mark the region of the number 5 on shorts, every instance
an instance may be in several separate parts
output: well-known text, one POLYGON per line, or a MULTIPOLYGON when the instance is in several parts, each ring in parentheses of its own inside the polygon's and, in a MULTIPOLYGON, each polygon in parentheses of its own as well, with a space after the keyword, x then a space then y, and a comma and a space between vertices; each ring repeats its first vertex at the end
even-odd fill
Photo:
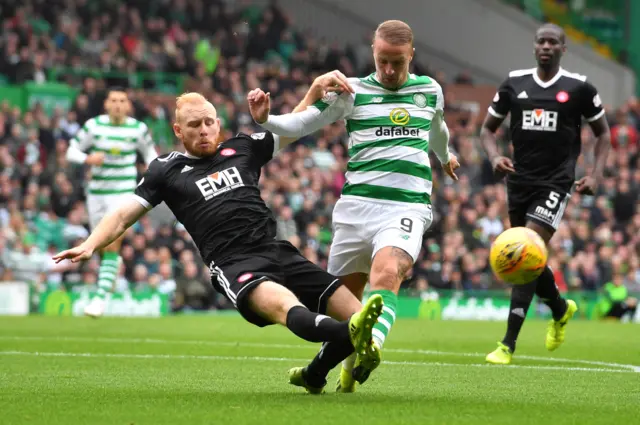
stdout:
POLYGON ((546 205, 548 208, 553 209, 558 205, 560 198, 560 194, 554 191, 550 191, 546 205))
POLYGON ((400 222, 401 224, 401 230, 406 231, 404 232, 411 233, 412 231, 413 225, 413 221, 409 218, 405 218, 407 217, 403 218, 402 218, 400 222))

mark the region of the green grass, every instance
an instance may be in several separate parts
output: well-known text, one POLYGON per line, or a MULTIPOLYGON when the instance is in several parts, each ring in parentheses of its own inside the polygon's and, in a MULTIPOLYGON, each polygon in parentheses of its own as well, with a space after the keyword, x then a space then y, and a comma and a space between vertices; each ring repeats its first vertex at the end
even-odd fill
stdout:
POLYGON ((287 383, 287 368, 305 364, 315 353, 318 346, 300 341, 281 328, 258 329, 233 316, 190 316, 153 319, 118 318, 92 319, 35 316, 24 318, 0 318, 0 421, 3 425, 26 424, 66 425, 131 424, 175 425, 180 424, 355 424, 479 424, 598 424, 637 423, 640 395, 640 326, 631 324, 583 322, 570 323, 566 344, 552 354, 544 349, 545 322, 526 322, 513 366, 484 366, 483 355, 492 350, 504 331, 504 323, 398 320, 383 353, 383 364, 355 394, 333 394, 337 370, 332 372, 325 396, 310 396, 287 383))

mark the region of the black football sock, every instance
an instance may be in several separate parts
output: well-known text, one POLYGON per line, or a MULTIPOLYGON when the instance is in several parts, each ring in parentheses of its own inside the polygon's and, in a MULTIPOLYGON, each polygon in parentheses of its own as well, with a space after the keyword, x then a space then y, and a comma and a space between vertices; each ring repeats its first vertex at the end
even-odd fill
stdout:
POLYGON ((566 313, 567 307, 566 301, 560 294, 555 281, 552 270, 547 265, 542 273, 537 280, 536 295, 551 309, 554 320, 560 320, 564 315, 566 313))
POLYGON ((516 347, 516 342, 534 295, 537 282, 535 281, 524 285, 514 285, 511 294, 510 308, 507 325, 507 331, 502 343, 506 345, 514 352, 516 347))
POLYGON ((349 340, 342 342, 328 342, 323 344, 322 348, 309 365, 305 369, 305 379, 308 384, 317 388, 323 387, 326 383, 326 377, 330 371, 338 365, 343 360, 353 353, 354 349, 349 340))
POLYGON ((301 338, 311 342, 345 342, 350 343, 349 330, 349 321, 340 322, 330 317, 312 312, 305 307, 301 306, 294 306, 288 311, 286 322, 287 327, 296 335, 301 338))

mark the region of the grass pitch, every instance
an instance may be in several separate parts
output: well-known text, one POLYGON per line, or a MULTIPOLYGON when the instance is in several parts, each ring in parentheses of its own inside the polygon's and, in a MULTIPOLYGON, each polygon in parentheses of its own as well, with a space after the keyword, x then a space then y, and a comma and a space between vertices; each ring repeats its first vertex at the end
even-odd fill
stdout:
POLYGON ((485 366, 484 355, 495 348, 504 331, 505 323, 483 322, 426 321, 401 319, 395 325, 383 352, 383 364, 355 394, 333 394, 337 369, 332 372, 325 396, 311 396, 287 383, 287 369, 308 363, 320 346, 301 341, 281 327, 255 328, 236 316, 184 316, 153 319, 123 318, 90 319, 85 318, 36 316, 23 318, 0 317, 0 422, 4 425, 28 424, 67 425, 294 424, 350 425, 362 422, 368 424, 462 424, 466 425, 507 424, 636 424, 640 417, 640 325, 575 321, 568 326, 566 343, 553 354, 544 350, 545 322, 527 321, 512 366, 485 366))

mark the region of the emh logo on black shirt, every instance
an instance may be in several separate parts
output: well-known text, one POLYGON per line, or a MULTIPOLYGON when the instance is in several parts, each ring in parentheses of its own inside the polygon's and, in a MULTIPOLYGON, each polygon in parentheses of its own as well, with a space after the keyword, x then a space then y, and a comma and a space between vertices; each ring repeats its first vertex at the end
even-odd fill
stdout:
POLYGON ((558 112, 554 111, 547 111, 543 109, 536 109, 532 110, 524 110, 523 113, 522 126, 523 130, 544 131, 548 131, 555 132, 557 128, 558 116, 558 112))
POLYGON ((232 167, 227 169, 213 173, 202 179, 195 181, 205 200, 209 200, 213 197, 245 185, 240 174, 236 167, 232 167))

